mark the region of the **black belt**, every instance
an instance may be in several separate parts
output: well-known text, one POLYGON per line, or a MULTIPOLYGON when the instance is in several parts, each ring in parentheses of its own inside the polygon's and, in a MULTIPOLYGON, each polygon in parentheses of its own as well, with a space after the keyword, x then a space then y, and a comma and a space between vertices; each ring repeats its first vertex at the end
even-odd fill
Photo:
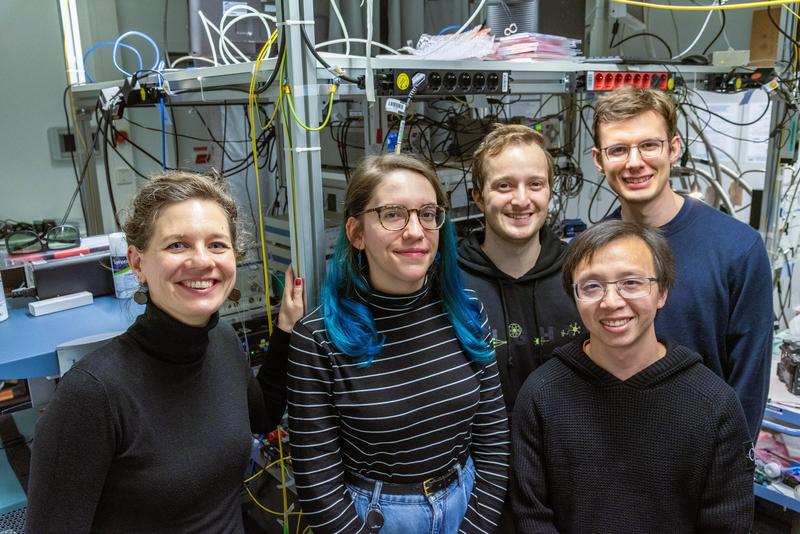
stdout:
MULTIPOLYGON (((459 472, 455 466, 442 475, 429 478, 421 482, 403 483, 397 483, 383 482, 382 485, 381 493, 396 495, 424 495, 429 497, 440 491, 445 490, 453 481, 458 480, 459 472)), ((348 484, 370 491, 374 489, 374 482, 349 473, 345 473, 345 479, 348 484)))

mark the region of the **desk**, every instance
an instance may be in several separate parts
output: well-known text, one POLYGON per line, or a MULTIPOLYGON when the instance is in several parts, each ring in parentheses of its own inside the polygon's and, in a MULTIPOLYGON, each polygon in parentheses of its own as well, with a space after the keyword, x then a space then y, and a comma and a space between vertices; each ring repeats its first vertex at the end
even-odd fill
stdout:
POLYGON ((126 330, 136 317, 144 311, 144 306, 139 305, 128 299, 121 300, 111 296, 104 296, 95 299, 93 304, 38 317, 31 316, 27 310, 27 306, 9 309, 9 319, 0 323, 0 379, 24 379, 59 375, 59 368, 56 353, 57 346, 68 341, 102 333, 126 330))
MULTIPOLYGON (((777 365, 780 359, 780 350, 781 336, 779 333, 775 338, 773 346, 769 390, 769 398, 761 428, 796 436, 800 435, 800 397, 789 392, 785 384, 778 379, 777 372, 777 365)), ((755 495, 780 505, 796 512, 800 512, 800 502, 796 497, 793 489, 783 483, 772 483, 769 487, 758 484, 754 484, 755 495)))

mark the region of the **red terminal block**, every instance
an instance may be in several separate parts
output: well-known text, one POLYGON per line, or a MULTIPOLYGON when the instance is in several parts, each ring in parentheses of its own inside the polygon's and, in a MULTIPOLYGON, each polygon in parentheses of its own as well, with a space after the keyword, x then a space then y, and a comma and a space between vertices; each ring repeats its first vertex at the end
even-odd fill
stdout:
POLYGON ((672 90, 674 83, 668 72, 634 72, 612 71, 586 72, 586 90, 591 91, 610 91, 624 85, 630 85, 642 88, 650 88, 664 90, 672 90))
POLYGON ((285 437, 287 434, 285 431, 281 430, 280 431, 276 429, 272 431, 267 434, 267 440, 270 442, 274 442, 281 438, 285 437))

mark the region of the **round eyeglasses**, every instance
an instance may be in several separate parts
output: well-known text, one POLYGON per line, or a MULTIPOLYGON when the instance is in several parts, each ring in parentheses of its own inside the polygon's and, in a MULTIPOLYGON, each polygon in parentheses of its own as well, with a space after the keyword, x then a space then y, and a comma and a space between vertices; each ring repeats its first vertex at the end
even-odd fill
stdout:
POLYGON ((590 303, 597 302, 603 299, 607 293, 609 284, 614 284, 618 293, 622 298, 627 300, 645 297, 651 293, 652 283, 659 280, 654 277, 633 277, 614 281, 606 281, 588 280, 573 284, 576 299, 586 303, 590 303))
POLYGON ((634 145, 617 144, 608 146, 600 149, 605 153, 607 159, 612 162, 618 162, 627 161, 633 148, 637 149, 641 157, 645 159, 653 159, 658 157, 662 154, 664 143, 667 141, 663 139, 649 139, 634 145))
POLYGON ((431 204, 416 208, 410 209, 400 205, 387 205, 365 210, 355 216, 357 217, 367 213, 374 212, 378 214, 380 223, 383 228, 390 231, 399 231, 404 229, 408 224, 411 212, 416 212, 419 223, 422 228, 429 230, 436 230, 442 227, 446 218, 446 209, 440 205, 431 204))

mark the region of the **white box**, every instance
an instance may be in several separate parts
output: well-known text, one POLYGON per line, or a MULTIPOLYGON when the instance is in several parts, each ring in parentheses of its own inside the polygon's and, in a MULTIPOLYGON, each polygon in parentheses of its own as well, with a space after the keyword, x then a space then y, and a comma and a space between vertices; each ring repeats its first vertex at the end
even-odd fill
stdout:
POLYGON ((93 297, 91 293, 86 291, 76 293, 28 303, 29 313, 34 316, 39 316, 74 308, 91 304, 93 303, 93 297))

